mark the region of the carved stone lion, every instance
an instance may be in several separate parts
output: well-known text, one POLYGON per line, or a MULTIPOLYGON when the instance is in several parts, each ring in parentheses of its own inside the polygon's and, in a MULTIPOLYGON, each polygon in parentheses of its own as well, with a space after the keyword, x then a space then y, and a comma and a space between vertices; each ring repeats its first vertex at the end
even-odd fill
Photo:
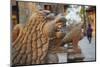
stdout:
MULTIPOLYGON (((36 12, 31 16, 29 20, 23 28, 22 27, 21 29, 19 24, 15 29, 14 27, 13 35, 14 35, 13 37, 14 39, 12 45, 12 64, 17 65, 24 65, 37 64, 52 63, 58 63, 58 60, 57 55, 48 53, 48 50, 54 46, 55 46, 56 42, 55 44, 55 41, 57 37, 56 32, 58 28, 56 27, 60 26, 55 24, 59 23, 58 24, 60 23, 65 24, 61 22, 66 22, 66 21, 63 17, 59 15, 55 17, 50 21, 48 21, 49 16, 48 18, 47 16, 49 12, 43 11, 38 11, 36 12), (14 38, 16 31, 17 30, 19 30, 19 34, 14 38), (55 59, 51 61, 53 62, 49 61, 50 58, 54 59, 53 58, 55 59), (61 20, 62 19, 64 20, 61 20), (48 60, 48 63, 47 61, 48 60)), ((62 36, 61 37, 62 39, 62 36)))

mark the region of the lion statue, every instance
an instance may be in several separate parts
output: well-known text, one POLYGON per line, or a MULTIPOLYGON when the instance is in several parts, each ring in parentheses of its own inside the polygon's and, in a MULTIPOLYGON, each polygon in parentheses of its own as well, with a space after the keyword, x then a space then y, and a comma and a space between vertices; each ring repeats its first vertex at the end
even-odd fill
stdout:
MULTIPOLYGON (((12 54, 11 52, 12 56, 11 54, 12 58, 12 64, 15 65, 24 65, 37 64, 52 63, 58 63, 58 58, 56 54, 51 54, 47 52, 52 48, 55 47, 55 43, 56 45, 55 41, 57 37, 56 32, 62 31, 61 30, 61 28, 66 24, 63 22, 66 22, 66 20, 63 16, 59 15, 55 16, 51 18, 51 16, 49 16, 50 12, 45 10, 41 10, 43 11, 38 11, 33 14, 32 15, 29 20, 24 26, 20 25, 15 26, 15 27, 12 34, 13 34, 12 40, 14 38, 13 42, 12 43, 12 54), (50 58, 54 58, 53 60, 49 61, 50 58), (15 32, 17 31, 20 33, 15 32), (15 39, 14 37, 15 35, 15 39)), ((60 32, 61 36, 59 37, 58 35, 58 38, 63 38, 64 36, 65 35, 61 35, 64 33, 61 34, 60 32)))

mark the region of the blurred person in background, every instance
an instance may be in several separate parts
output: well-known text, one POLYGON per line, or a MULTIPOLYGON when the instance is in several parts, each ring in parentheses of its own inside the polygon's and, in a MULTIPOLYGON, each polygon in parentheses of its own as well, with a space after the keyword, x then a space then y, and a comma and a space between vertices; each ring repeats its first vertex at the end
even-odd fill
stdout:
POLYGON ((87 38, 89 42, 90 43, 91 43, 92 35, 93 30, 90 23, 88 24, 87 33, 87 38))

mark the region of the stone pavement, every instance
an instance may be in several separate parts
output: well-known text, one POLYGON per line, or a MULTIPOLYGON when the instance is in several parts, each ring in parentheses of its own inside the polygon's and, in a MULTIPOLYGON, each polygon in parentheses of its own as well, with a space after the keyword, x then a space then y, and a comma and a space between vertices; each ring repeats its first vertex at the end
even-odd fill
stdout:
POLYGON ((79 44, 78 44, 81 49, 82 52, 85 58, 84 57, 84 61, 95 61, 96 60, 95 57, 96 59, 95 54, 96 46, 95 42, 95 38, 92 38, 92 40, 90 44, 89 45, 89 40, 88 42, 87 37, 85 37, 81 40, 80 40, 79 44))

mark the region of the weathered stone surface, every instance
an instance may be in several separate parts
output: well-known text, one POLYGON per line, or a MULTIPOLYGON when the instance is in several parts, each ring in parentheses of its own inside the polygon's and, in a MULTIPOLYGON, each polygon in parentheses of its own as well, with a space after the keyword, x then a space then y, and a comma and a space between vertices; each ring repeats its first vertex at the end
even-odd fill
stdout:
MULTIPOLYGON (((33 16, 33 14, 30 20, 29 18, 29 22, 25 25, 21 31, 20 35, 19 33, 20 37, 19 36, 18 41, 15 40, 14 43, 16 41, 16 43, 12 44, 13 46, 12 47, 15 51, 12 53, 13 57, 12 59, 12 63, 16 65, 23 65, 36 64, 40 64, 45 57, 47 53, 48 49, 48 45, 47 43, 46 45, 47 41, 48 40, 42 40, 41 36, 45 35, 42 33, 41 34, 38 32, 42 32, 38 29, 41 29, 38 27, 42 25, 37 26, 39 25, 38 24, 44 23, 46 22, 41 22, 43 19, 44 21, 43 16, 43 15, 38 13, 37 14, 33 16), (42 57, 42 60, 39 59, 42 57), (37 19, 40 18, 40 20, 37 19), (42 41, 46 41, 44 42, 42 41), (44 43, 46 44, 42 44, 44 43), (23 38, 20 38, 21 37, 23 38)), ((42 28, 41 30, 43 30, 42 28)))
POLYGON ((73 49, 75 48, 71 48, 67 50, 68 52, 68 62, 78 62, 83 61, 84 57, 81 51, 81 49, 77 48, 73 49))
MULTIPOLYGON (((12 48, 15 50, 14 53, 11 54, 15 56, 14 57, 12 60, 12 63, 16 65, 22 65, 37 64, 42 64, 47 62, 45 61, 48 60, 48 63, 58 63, 58 59, 56 55, 57 54, 50 54, 47 52, 51 50, 47 49, 51 47, 51 49, 53 45, 54 49, 57 43, 54 41, 57 41, 56 38, 57 37, 56 32, 56 24, 59 23, 57 22, 61 23, 63 22, 59 22, 61 20, 61 16, 57 16, 56 15, 55 20, 52 20, 49 22, 46 17, 47 14, 44 13, 47 13, 42 11, 38 11, 34 13, 29 19, 29 20, 22 29, 20 34, 19 35, 19 36, 14 42, 12 45, 12 48), (47 55, 49 57, 46 59, 47 55), (55 58, 52 60, 50 59, 55 58)), ((60 42, 59 43, 61 44, 62 39, 60 39, 60 42)), ((61 38, 62 38, 63 35, 61 34, 61 38)))
POLYGON ((46 63, 58 63, 58 58, 57 54, 53 53, 48 53, 46 60, 46 63))

